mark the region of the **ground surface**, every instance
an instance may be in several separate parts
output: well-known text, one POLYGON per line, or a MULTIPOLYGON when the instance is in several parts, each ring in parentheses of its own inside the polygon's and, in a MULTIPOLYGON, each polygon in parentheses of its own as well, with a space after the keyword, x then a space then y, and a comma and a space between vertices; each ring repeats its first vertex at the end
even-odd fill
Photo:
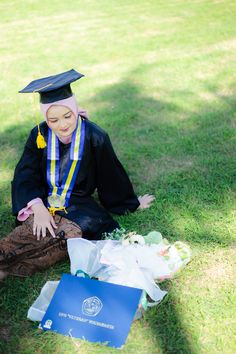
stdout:
MULTIPOLYGON (((1 22, 0 26, 1 80, 0 152, 1 238, 13 228, 14 221, 11 216, 10 185, 14 167, 21 154, 29 129, 34 126, 32 97, 16 93, 32 79, 75 68, 87 76, 73 86, 81 105, 89 111, 91 118, 109 132, 118 155, 128 171, 138 194, 147 193, 155 194, 157 200, 151 209, 118 219, 123 227, 130 231, 134 230, 144 234, 152 230, 158 230, 171 241, 180 240, 187 242, 193 250, 193 260, 177 279, 162 285, 170 291, 161 305, 148 311, 143 319, 134 323, 123 351, 125 353, 192 353, 196 354, 235 353, 236 347, 233 335, 235 269, 235 177, 236 173, 235 152, 235 110, 234 85, 236 37, 235 18, 235 1, 181 0, 177 1, 83 0, 8 1, 2 0, 0 4, 1 22)), ((37 296, 42 285, 49 279, 59 279, 62 271, 69 272, 69 265, 64 263, 26 280, 10 278, 0 286, 0 353, 115 353, 116 350, 72 340, 59 335, 39 331, 34 324, 26 320, 27 309, 37 296)))

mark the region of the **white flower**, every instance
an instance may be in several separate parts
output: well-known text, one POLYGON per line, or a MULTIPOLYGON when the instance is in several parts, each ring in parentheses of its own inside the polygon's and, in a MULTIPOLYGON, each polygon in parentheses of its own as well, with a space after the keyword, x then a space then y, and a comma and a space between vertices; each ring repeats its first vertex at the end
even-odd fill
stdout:
POLYGON ((129 238, 125 238, 123 239, 122 240, 122 245, 126 246, 130 244, 130 242, 129 238))
POLYGON ((122 245, 137 244, 141 245, 145 245, 145 241, 143 236, 141 235, 135 234, 131 234, 133 235, 129 235, 131 236, 122 240, 122 245))
POLYGON ((144 245, 145 243, 144 237, 141 235, 134 235, 130 237, 130 243, 135 244, 137 244, 144 245))

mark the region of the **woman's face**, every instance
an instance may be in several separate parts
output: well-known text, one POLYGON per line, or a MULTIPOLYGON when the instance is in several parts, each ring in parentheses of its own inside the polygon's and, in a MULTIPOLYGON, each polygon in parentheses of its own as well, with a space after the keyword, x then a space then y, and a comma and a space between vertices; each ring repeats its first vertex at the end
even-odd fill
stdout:
POLYGON ((48 109, 47 114, 47 123, 50 129, 59 137, 65 138, 71 136, 71 135, 75 129, 76 128, 77 120, 74 114, 71 110, 71 109, 65 106, 59 105, 53 105, 48 109))

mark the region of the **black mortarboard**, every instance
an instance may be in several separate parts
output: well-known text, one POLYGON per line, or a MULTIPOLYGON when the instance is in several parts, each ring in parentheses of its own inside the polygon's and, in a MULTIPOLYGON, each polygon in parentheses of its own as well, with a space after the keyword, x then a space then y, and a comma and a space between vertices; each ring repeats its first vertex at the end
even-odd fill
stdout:
POLYGON ((39 79, 33 81, 18 93, 27 93, 38 92, 40 95, 40 103, 50 103, 71 97, 72 95, 70 84, 84 76, 84 75, 78 72, 73 69, 56 75, 54 75, 39 79))

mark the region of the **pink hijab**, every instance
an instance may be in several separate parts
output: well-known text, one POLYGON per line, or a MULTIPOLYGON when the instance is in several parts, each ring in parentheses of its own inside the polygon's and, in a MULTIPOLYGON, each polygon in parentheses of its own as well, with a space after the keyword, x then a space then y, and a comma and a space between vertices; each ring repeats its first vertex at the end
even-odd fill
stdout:
POLYGON ((76 100, 75 95, 72 95, 71 97, 61 100, 46 104, 40 103, 40 107, 43 114, 45 118, 46 121, 47 119, 47 112, 49 108, 53 105, 62 105, 67 107, 70 108, 77 118, 78 114, 82 117, 86 119, 88 119, 88 112, 80 107, 79 106, 76 100))
MULTIPOLYGON (((82 118, 87 119, 88 119, 88 112, 80 107, 79 106, 74 95, 71 96, 71 97, 61 100, 50 103, 40 103, 40 108, 45 118, 45 119, 47 123, 47 112, 49 108, 53 105, 60 105, 68 107, 74 114, 76 118, 79 114, 82 118)), ((59 138, 62 143, 66 144, 71 142, 71 137, 67 138, 63 139, 64 138, 59 138)))

